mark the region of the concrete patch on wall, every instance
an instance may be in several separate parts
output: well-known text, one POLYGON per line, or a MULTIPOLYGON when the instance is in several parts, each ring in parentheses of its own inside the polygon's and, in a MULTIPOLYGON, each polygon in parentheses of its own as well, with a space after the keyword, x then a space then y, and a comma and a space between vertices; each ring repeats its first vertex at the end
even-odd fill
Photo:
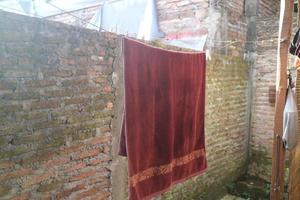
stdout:
POLYGON ((118 156, 120 137, 123 120, 124 106, 124 90, 123 67, 123 59, 122 42, 122 38, 119 36, 117 44, 117 54, 116 59, 113 66, 114 68, 113 76, 113 81, 115 93, 115 114, 112 123, 112 133, 113 137, 112 144, 112 152, 113 156, 112 167, 112 199, 116 200, 121 199, 127 199, 128 195, 128 169, 127 158, 118 156))

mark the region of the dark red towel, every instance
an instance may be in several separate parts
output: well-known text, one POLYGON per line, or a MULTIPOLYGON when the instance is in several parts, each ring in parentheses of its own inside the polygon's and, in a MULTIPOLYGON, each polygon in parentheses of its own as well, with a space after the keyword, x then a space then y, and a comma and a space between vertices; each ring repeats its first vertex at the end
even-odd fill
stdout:
POLYGON ((205 152, 204 127, 205 95, 205 53, 194 53, 169 51, 154 47, 129 39, 124 39, 123 43, 124 47, 124 66, 125 88, 125 108, 123 128, 120 149, 120 155, 128 155, 130 200, 141 200, 148 199, 165 191, 172 185, 203 172, 207 167, 205 152))

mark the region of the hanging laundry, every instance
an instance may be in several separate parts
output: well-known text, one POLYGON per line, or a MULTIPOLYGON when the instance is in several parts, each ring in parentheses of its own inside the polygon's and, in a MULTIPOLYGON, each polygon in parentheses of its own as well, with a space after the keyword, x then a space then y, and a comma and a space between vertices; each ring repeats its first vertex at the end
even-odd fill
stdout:
POLYGON ((292 88, 289 85, 288 91, 287 98, 284 110, 283 130, 283 140, 285 148, 291 150, 289 149, 293 149, 297 143, 298 127, 298 113, 296 101, 292 88))
POLYGON ((293 66, 296 68, 299 68, 300 66, 300 58, 299 57, 295 57, 294 64, 293 66))
MULTIPOLYGON (((298 129, 298 143, 296 147, 291 151, 290 152, 290 165, 289 186, 289 199, 292 200, 299 200, 300 198, 300 144, 299 139, 300 139, 299 135, 300 133, 298 129)), ((296 99, 298 111, 300 111, 300 69, 297 69, 296 88, 296 99)), ((298 128, 300 124, 300 119, 298 117, 298 128)))
POLYGON ((300 57, 300 28, 296 33, 291 44, 290 43, 289 52, 293 55, 300 57))
POLYGON ((101 21, 101 28, 108 31, 140 39, 151 40, 163 37, 164 34, 159 30, 157 18, 158 19, 156 7, 156 1, 152 0, 123 0, 121 1, 105 1, 105 2, 102 8, 101 21))
POLYGON ((207 167, 205 151, 204 126, 205 96, 205 53, 186 53, 173 51, 169 51, 153 47, 127 38, 123 40, 124 54, 125 103, 125 110, 123 127, 120 146, 120 154, 128 157, 128 160, 130 200, 141 200, 148 199, 165 191, 173 185, 204 172, 207 167))

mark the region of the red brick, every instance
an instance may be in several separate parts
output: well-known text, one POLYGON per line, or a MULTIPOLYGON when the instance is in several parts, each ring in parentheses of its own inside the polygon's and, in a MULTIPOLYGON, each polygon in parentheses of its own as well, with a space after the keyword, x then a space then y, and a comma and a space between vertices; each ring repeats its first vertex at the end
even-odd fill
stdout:
POLYGON ((0 182, 16 178, 28 175, 32 173, 32 169, 19 169, 19 170, 12 172, 0 175, 0 182))
POLYGON ((100 130, 102 133, 110 132, 111 130, 111 128, 107 126, 105 127, 101 127, 100 130))
POLYGON ((102 91, 106 93, 108 93, 112 92, 112 87, 110 86, 107 86, 103 87, 102 91))
POLYGON ((94 196, 96 197, 92 197, 91 200, 104 200, 108 198, 111 194, 108 192, 102 192, 98 193, 94 196))
POLYGON ((73 79, 64 81, 63 84, 65 86, 72 86, 85 85, 89 83, 89 79, 85 78, 83 79, 73 79))
POLYGON ((1 80, 0 83, 0 90, 15 90, 17 87, 17 82, 15 81, 7 81, 1 80))
POLYGON ((107 81, 105 77, 95 77, 92 79, 94 83, 99 84, 105 83, 107 81))
POLYGON ((57 152, 60 154, 67 154, 78 151, 85 146, 81 144, 81 145, 74 146, 63 148, 62 148, 57 152))
POLYGON ((25 82, 25 85, 32 88, 47 87, 56 85, 56 81, 54 80, 33 80, 25 82))
POLYGON ((80 200, 87 197, 93 196, 102 188, 96 187, 93 188, 88 190, 77 194, 75 198, 76 200, 80 200))
POLYGON ((23 181, 21 184, 21 187, 25 189, 26 188, 32 187, 31 186, 42 182, 56 176, 56 175, 54 171, 48 171, 44 173, 39 175, 35 175, 31 176, 24 180, 23 181))
POLYGON ((45 77, 50 77, 48 76, 57 77, 63 77, 61 78, 69 77, 73 76, 73 74, 72 70, 58 69, 46 69, 48 70, 44 70, 43 73, 45 77))
POLYGON ((26 191, 27 192, 20 192, 22 193, 17 196, 11 198, 10 200, 26 200, 30 199, 30 193, 26 191))
POLYGON ((108 162, 112 160, 112 157, 110 155, 102 154, 100 158, 102 162, 103 163, 108 162))
POLYGON ((97 188, 93 188, 91 189, 77 194, 75 199, 80 200, 86 197, 88 197, 96 194, 98 190, 97 188))
POLYGON ((108 102, 106 105, 106 107, 108 110, 112 110, 113 106, 113 103, 112 102, 108 102))
POLYGON ((100 149, 91 149, 93 150, 85 151, 83 152, 75 155, 73 159, 76 160, 81 160, 88 157, 92 157, 96 156, 100 153, 100 149))
POLYGON ((75 176, 71 177, 70 180, 71 182, 76 181, 82 180, 86 178, 91 177, 96 175, 96 171, 92 170, 85 172, 75 176))
POLYGON ((69 168, 66 169, 65 172, 70 172, 84 168, 86 165, 85 163, 79 163, 74 165, 73 165, 69 168))
POLYGON ((89 98, 72 98, 70 99, 65 99, 64 101, 65 105, 76 104, 86 104, 90 102, 92 100, 89 98))
POLYGON ((0 169, 4 169, 12 167, 16 164, 15 163, 11 161, 2 161, 0 164, 0 169))
POLYGON ((78 93, 79 92, 81 94, 96 94, 101 92, 101 89, 98 87, 88 87, 84 88, 79 89, 78 93))
POLYGON ((104 153, 108 153, 112 150, 111 149, 110 147, 106 145, 105 147, 104 145, 103 152, 104 153))
POLYGON ((94 158, 95 159, 90 159, 88 165, 90 166, 91 165, 92 166, 97 165, 103 162, 102 159, 94 158))
POLYGON ((98 55, 103 57, 103 56, 107 55, 106 54, 104 50, 102 51, 100 51, 99 50, 98 55))
POLYGON ((113 63, 114 59, 111 57, 102 61, 99 61, 99 64, 106 65, 107 65, 111 66, 113 63))
POLYGON ((74 192, 81 191, 79 190, 83 190, 85 189, 85 185, 81 184, 79 185, 78 185, 70 189, 67 189, 62 191, 57 194, 56 193, 56 198, 59 199, 63 199, 67 197, 74 192))
POLYGON ((67 90, 49 90, 45 91, 45 96, 52 97, 65 97, 72 96, 74 94, 73 90, 69 90, 65 89, 67 90))
POLYGON ((40 200, 52 200, 52 199, 51 195, 45 195, 41 197, 40 196, 40 200))
POLYGON ((90 185, 92 185, 96 184, 101 186, 101 188, 107 188, 109 187, 111 183, 110 184, 110 180, 109 178, 104 176, 105 177, 98 177, 92 178, 89 182, 90 185))
POLYGON ((35 163, 41 163, 46 161, 49 160, 54 159, 52 158, 56 155, 55 152, 51 152, 47 151, 49 152, 45 152, 40 155, 35 155, 31 157, 23 159, 22 161, 22 165, 31 165, 35 163))
POLYGON ((52 160, 50 160, 40 166, 44 167, 42 168, 49 168, 55 166, 60 166, 69 162, 70 162, 70 159, 68 158, 65 157, 61 158, 55 158, 52 160))
POLYGON ((74 59, 60 58, 60 63, 63 65, 75 65, 76 63, 76 61, 74 59))
POLYGON ((76 69, 75 75, 78 76, 83 76, 87 75, 87 69, 78 69, 77 71, 76 69))
POLYGON ((90 142, 92 145, 102 144, 107 142, 111 142, 112 136, 108 135, 104 136, 102 136, 93 138, 90 142))
POLYGON ((58 108, 60 105, 60 101, 56 100, 43 100, 39 101, 36 101, 31 104, 31 108, 34 109, 45 109, 58 108))

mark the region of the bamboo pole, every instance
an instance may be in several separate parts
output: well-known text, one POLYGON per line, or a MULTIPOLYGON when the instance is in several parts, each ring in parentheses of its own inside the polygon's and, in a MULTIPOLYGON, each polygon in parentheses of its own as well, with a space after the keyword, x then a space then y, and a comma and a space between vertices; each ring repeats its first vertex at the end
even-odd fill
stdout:
POLYGON ((276 96, 274 130, 273 150, 272 157, 272 182, 270 194, 270 200, 283 200, 284 184, 284 173, 285 155, 285 151, 283 147, 282 137, 283 133, 283 114, 286 97, 287 83, 287 74, 288 54, 289 42, 290 44, 291 29, 293 10, 294 0, 281 0, 279 31, 277 63, 277 75, 276 88, 277 92, 276 96))

